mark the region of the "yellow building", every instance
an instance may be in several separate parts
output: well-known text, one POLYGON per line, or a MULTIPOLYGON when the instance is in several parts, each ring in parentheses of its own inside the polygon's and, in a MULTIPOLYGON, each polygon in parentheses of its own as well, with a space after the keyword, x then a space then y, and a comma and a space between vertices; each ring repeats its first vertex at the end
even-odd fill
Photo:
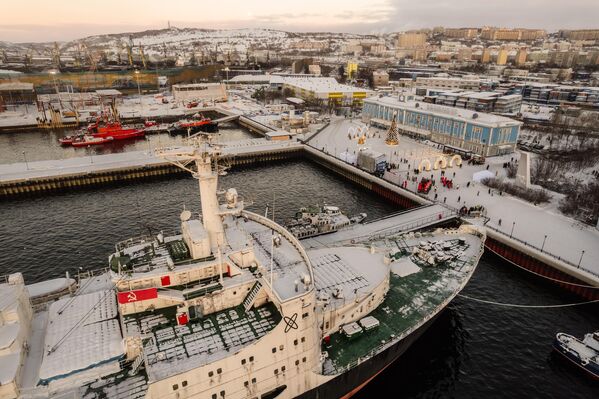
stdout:
POLYGON ((397 45, 398 48, 411 49, 421 48, 426 45, 427 35, 423 33, 403 33, 398 36, 397 45))
POLYGON ((358 63, 354 61, 348 61, 347 63, 346 70, 345 72, 348 78, 348 79, 352 79, 356 77, 358 72, 358 63))
POLYGON ((491 53, 489 49, 484 47, 481 58, 481 63, 490 63, 491 57, 491 53))
POLYGON ((516 65, 521 65, 525 64, 527 57, 527 52, 526 48, 520 48, 517 53, 516 55, 515 62, 516 65))
POLYGON ((496 65, 506 65, 508 56, 507 50, 502 48, 503 49, 500 49, 497 55, 496 65))

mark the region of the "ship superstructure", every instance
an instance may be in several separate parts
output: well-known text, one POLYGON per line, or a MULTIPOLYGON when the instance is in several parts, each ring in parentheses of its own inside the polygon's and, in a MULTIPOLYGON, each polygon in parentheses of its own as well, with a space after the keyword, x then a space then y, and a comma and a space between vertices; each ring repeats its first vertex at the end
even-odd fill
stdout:
MULTIPOLYGON (((371 240, 365 237, 349 246, 331 245, 306 251, 295 236, 272 220, 244 209, 244 200, 235 189, 218 190, 218 177, 224 170, 218 163, 219 148, 196 136, 189 147, 157 150, 157 155, 190 172, 198 180, 202 212, 194 215, 189 209, 180 213, 180 231, 129 239, 117 244, 106 271, 82 275, 75 292, 68 281, 59 287, 62 297, 43 300, 44 289, 37 286, 34 299, 19 274, 11 275, 0 287, 2 291, 0 337, 10 337, 1 342, 2 379, 0 397, 47 397, 55 395, 90 398, 117 397, 178 398, 283 398, 304 397, 335 398, 351 394, 398 357, 465 285, 476 268, 485 236, 473 225, 424 233, 397 234, 371 240)), ((45 294, 55 291, 48 282, 45 294)))

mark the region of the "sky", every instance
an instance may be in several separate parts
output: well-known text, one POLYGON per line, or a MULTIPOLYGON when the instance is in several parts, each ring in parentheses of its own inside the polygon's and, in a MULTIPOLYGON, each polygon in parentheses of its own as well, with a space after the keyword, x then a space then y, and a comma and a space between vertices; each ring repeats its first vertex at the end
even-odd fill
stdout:
POLYGON ((181 27, 223 29, 232 28, 267 28, 303 32, 323 31, 361 33, 366 34, 392 32, 417 28, 438 26, 453 27, 475 27, 486 26, 542 28, 551 31, 560 29, 599 28, 599 0, 352 0, 225 0, 218 2, 201 0, 47 0, 0 0, 0 41, 26 42, 66 41, 93 35, 108 33, 117 33, 166 28, 169 20, 172 26, 181 27))

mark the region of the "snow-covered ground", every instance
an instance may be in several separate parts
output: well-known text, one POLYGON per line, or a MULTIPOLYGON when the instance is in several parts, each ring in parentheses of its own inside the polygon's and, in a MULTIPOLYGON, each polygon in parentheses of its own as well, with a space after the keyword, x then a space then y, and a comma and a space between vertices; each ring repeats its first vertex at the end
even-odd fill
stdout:
MULTIPOLYGON (((519 157, 518 153, 497 157, 488 158, 486 165, 467 165, 465 161, 463 166, 445 169, 445 174, 448 178, 453 179, 454 189, 446 189, 440 184, 441 170, 432 170, 418 175, 418 179, 432 176, 436 181, 436 190, 431 190, 427 197, 433 201, 437 193, 437 200, 454 207, 481 205, 486 207, 490 220, 487 224, 516 238, 538 247, 544 246, 544 250, 577 265, 584 249, 584 254, 580 266, 599 275, 599 232, 595 227, 582 224, 561 214, 557 209, 557 203, 562 195, 555 193, 551 193, 553 197, 550 203, 535 206, 518 198, 505 194, 501 195, 496 191, 473 181, 473 174, 486 169, 487 164, 491 172, 499 177, 505 177, 503 163, 519 157)), ((414 169, 423 158, 429 158, 433 163, 440 150, 433 144, 427 145, 400 135, 400 144, 394 148, 383 143, 386 136, 385 130, 370 128, 369 134, 374 136, 367 139, 361 146, 356 139, 349 139, 348 131, 355 132, 357 127, 365 127, 359 120, 338 119, 311 140, 309 144, 319 149, 325 148, 328 153, 340 157, 343 152, 356 153, 362 148, 368 148, 384 153, 391 162, 400 164, 400 168, 385 175, 388 180, 401 185, 406 179, 408 172, 414 169), (401 158, 409 159, 407 164, 400 163, 401 158)), ((407 189, 417 192, 417 182, 408 181, 407 189)))

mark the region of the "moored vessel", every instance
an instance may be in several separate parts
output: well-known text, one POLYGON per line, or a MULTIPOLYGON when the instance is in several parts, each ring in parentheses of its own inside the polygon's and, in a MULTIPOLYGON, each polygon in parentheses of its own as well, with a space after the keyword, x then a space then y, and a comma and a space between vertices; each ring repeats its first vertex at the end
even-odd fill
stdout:
POLYGON ((595 379, 599 379, 599 331, 595 331, 597 332, 585 334, 582 340, 565 333, 558 333, 554 339, 553 348, 571 362, 583 370, 595 379))
MULTIPOLYGON (((127 239, 116 244, 105 269, 80 274, 72 293, 31 306, 30 295, 21 274, 9 275, 0 286, 2 319, 11 322, 0 326, 2 336, 8 336, 0 353, 0 364, 11 364, 3 372, 2 396, 11 397, 37 397, 66 396, 93 398, 115 397, 180 398, 254 398, 335 398, 351 395, 397 358, 421 335, 471 278, 483 250, 484 232, 474 226, 401 234, 376 235, 377 239, 358 238, 350 245, 335 244, 306 250, 298 239, 273 220, 246 210, 244 198, 234 189, 218 190, 218 177, 224 169, 218 163, 219 149, 196 136, 189 147, 156 150, 156 155, 189 172, 199 181, 201 216, 184 209, 180 215, 179 231, 127 239)), ((57 284, 57 288, 41 290, 53 294, 70 285, 57 284)))
POLYGON ((361 213, 351 218, 342 213, 338 207, 324 204, 323 206, 317 206, 303 207, 296 213, 295 218, 290 219, 285 226, 293 235, 300 239, 307 238, 330 233, 335 232, 345 227, 364 221, 367 217, 366 213, 361 213))

